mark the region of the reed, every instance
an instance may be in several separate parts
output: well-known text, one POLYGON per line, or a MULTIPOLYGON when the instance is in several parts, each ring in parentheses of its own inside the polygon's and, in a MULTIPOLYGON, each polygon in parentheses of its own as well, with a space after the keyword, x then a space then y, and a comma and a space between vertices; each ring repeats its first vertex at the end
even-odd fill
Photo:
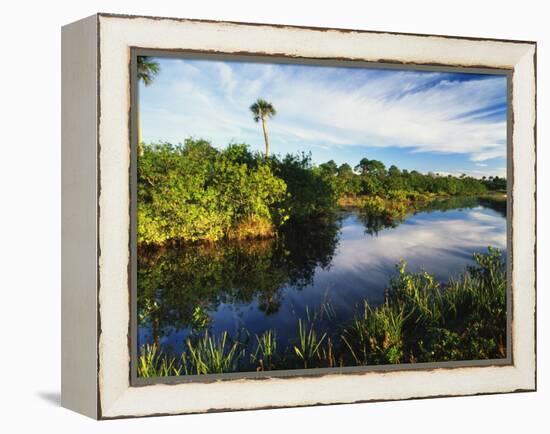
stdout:
POLYGON ((197 375, 225 373, 235 371, 238 363, 244 354, 244 350, 240 349, 241 345, 239 342, 230 343, 228 334, 225 330, 219 337, 212 336, 206 331, 203 336, 196 338, 186 338, 186 344, 187 350, 182 353, 181 361, 183 369, 186 375, 196 374, 197 375))
POLYGON ((323 333, 319 339, 313 322, 305 321, 300 318, 298 321, 298 340, 297 345, 294 345, 294 351, 296 355, 301 361, 305 369, 307 369, 315 359, 320 359, 320 347, 327 334, 328 333, 323 333))
POLYGON ((403 260, 397 265, 396 276, 388 283, 384 303, 374 306, 365 300, 361 311, 350 321, 344 324, 337 324, 337 313, 327 301, 319 310, 312 312, 307 307, 305 318, 298 318, 297 338, 281 348, 275 330, 268 330, 256 337, 252 344, 238 337, 232 341, 226 331, 218 336, 211 336, 207 330, 201 335, 192 334, 186 341, 186 350, 179 359, 165 354, 154 345, 141 346, 138 362, 138 375, 143 378, 160 376, 222 373, 246 370, 264 371, 278 369, 309 368, 425 362, 437 362, 453 360, 474 360, 506 357, 506 265, 502 254, 498 249, 488 248, 487 253, 473 255, 474 262, 460 276, 445 283, 437 282, 434 277, 426 272, 409 272, 403 260), (331 335, 320 328, 321 319, 330 324, 331 335))
POLYGON ((434 277, 425 272, 412 273, 407 271, 405 261, 397 265, 398 275, 389 283, 384 304, 374 307, 365 302, 363 312, 355 317, 342 333, 341 338, 347 362, 360 365, 411 362, 432 362, 454 360, 480 359, 506 357, 506 268, 501 252, 489 247, 487 254, 474 254, 474 265, 469 266, 465 273, 443 285, 435 281, 434 277))
POLYGON ((166 355, 153 344, 146 344, 141 347, 138 362, 138 376, 144 378, 158 377, 175 376, 181 375, 181 367, 177 363, 175 357, 166 355))
POLYGON ((251 354, 251 362, 257 366, 256 370, 261 371, 272 370, 274 367, 275 358, 277 357, 277 345, 276 332, 272 330, 268 330, 259 336, 256 334, 256 349, 251 354))

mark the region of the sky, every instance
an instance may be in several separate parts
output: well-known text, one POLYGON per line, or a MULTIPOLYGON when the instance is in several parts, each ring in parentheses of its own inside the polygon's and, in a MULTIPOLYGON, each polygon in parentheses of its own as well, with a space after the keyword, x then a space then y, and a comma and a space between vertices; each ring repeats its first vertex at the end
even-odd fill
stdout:
POLYGON ((155 58, 161 70, 150 86, 139 84, 139 110, 143 141, 181 143, 190 137, 206 139, 219 149, 231 143, 247 143, 251 149, 266 152, 261 123, 255 123, 249 107, 258 98, 269 100, 277 110, 276 117, 267 121, 271 154, 310 152, 314 163, 319 164, 332 159, 338 164, 349 163, 353 168, 363 157, 380 160, 388 166, 395 165, 402 169, 457 175, 464 173, 473 176, 506 176, 506 154, 507 84, 505 75, 438 72, 371 68, 343 67, 170 58, 155 58))

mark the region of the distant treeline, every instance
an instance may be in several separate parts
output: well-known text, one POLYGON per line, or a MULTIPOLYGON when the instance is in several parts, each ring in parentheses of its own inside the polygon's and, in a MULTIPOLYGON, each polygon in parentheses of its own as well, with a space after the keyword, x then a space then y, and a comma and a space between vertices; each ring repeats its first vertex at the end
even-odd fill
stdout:
POLYGON ((451 195, 483 194, 490 190, 506 190, 506 179, 497 177, 478 179, 463 174, 459 176, 445 175, 434 173, 423 174, 415 170, 409 171, 405 169, 401 170, 393 164, 388 169, 381 161, 364 158, 353 168, 347 163, 337 166, 333 159, 319 166, 322 171, 337 178, 336 187, 340 195, 378 195, 384 197, 390 192, 401 191, 407 191, 419 193, 429 193, 451 195))
POLYGON ((251 152, 247 144, 232 144, 220 151, 204 140, 187 139, 183 145, 174 145, 166 143, 141 145, 138 163, 138 243, 161 244, 171 241, 215 241, 226 238, 239 239, 276 236, 278 227, 288 221, 299 222, 321 219, 348 200, 353 204, 355 199, 414 200, 424 195, 480 195, 488 192, 506 189, 506 180, 502 178, 477 179, 469 176, 443 176, 404 170, 391 166, 387 169, 381 161, 364 158, 353 168, 347 164, 337 165, 333 160, 315 166, 309 153, 288 154, 283 157, 275 155, 266 158, 264 154, 251 152))

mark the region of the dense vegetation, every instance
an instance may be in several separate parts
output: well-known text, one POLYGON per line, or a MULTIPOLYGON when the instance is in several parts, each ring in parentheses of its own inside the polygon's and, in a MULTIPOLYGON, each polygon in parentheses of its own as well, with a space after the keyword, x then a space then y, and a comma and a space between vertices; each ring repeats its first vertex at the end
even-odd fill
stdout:
POLYGON ((251 152, 246 144, 232 144, 220 151, 206 141, 189 139, 183 145, 153 144, 141 146, 138 171, 138 243, 159 245, 175 241, 191 242, 230 239, 265 238, 276 236, 287 221, 321 221, 339 206, 353 206, 362 208, 373 217, 378 216, 384 220, 394 219, 439 196, 480 195, 505 189, 506 180, 499 177, 479 180, 465 175, 459 177, 448 175, 424 174, 414 171, 401 170, 395 166, 386 167, 381 161, 363 158, 355 168, 347 164, 338 165, 332 160, 317 166, 312 163, 310 154, 271 155, 268 159, 264 154, 251 152))
MULTIPOLYGON (((161 339, 170 335, 176 329, 196 328, 223 304, 246 305, 256 303, 260 313, 267 316, 277 313, 284 304, 285 288, 291 287, 299 291, 313 284, 316 270, 329 270, 340 241, 340 232, 344 219, 353 213, 363 225, 366 233, 372 234, 389 227, 395 227, 402 222, 396 219, 389 222, 374 218, 367 213, 349 210, 324 219, 323 224, 288 224, 281 227, 276 237, 247 240, 226 240, 215 243, 172 244, 159 247, 155 245, 140 246, 138 258, 138 312, 141 325, 150 331, 151 341, 160 344, 161 339)), ((457 209, 475 209, 485 200, 475 196, 436 199, 424 205, 420 211, 427 213, 457 209)), ((505 209, 500 212, 498 203, 486 203, 488 207, 505 217, 505 209)), ((370 300, 378 303, 382 301, 379 296, 370 300)))
MULTIPOLYGON (((278 113, 270 102, 259 98, 249 107, 254 120, 262 126, 266 153, 252 152, 246 144, 232 144, 219 150, 205 140, 187 139, 184 144, 143 144, 138 120, 138 323, 151 331, 150 343, 139 347, 138 376, 146 377, 305 368, 489 359, 506 357, 506 268, 502 253, 492 248, 485 254, 475 254, 471 265, 457 278, 441 284, 428 272, 409 272, 402 260, 380 299, 365 300, 342 319, 328 300, 316 311, 312 311, 308 302, 304 309, 290 311, 290 337, 277 336, 285 329, 263 324, 260 329, 241 329, 233 336, 225 328, 216 335, 211 314, 223 305, 255 304, 265 318, 282 310, 284 287, 300 290, 311 284, 316 270, 330 268, 339 240, 341 213, 334 212, 339 208, 350 208, 371 235, 386 227, 396 227, 410 212, 475 207, 482 203, 506 216, 506 178, 457 176, 402 170, 393 165, 388 168, 381 161, 362 158, 355 167, 331 161, 315 166, 309 154, 271 155, 266 122, 278 113), (185 330, 182 352, 160 342, 175 329, 185 330)), ((140 56, 137 62, 139 80, 148 87, 159 73, 161 65, 150 57, 140 56)))
POLYGON ((249 232, 259 236, 272 235, 274 225, 278 225, 288 218, 288 213, 282 205, 285 199, 287 187, 283 180, 274 175, 271 165, 263 159, 254 157, 244 145, 231 145, 219 152, 207 142, 200 140, 187 140, 184 146, 175 146, 168 144, 145 146, 138 166, 138 242, 161 244, 169 240, 179 239, 189 241, 205 240, 216 241, 225 237, 246 238, 249 232))
POLYGON ((296 319, 296 338, 289 342, 278 341, 276 330, 267 330, 260 335, 251 335, 244 331, 240 340, 230 338, 227 332, 215 337, 208 331, 208 322, 199 310, 193 313, 195 325, 186 341, 186 350, 179 356, 163 353, 157 344, 144 345, 140 350, 137 373, 143 377, 282 369, 408 363, 501 358, 506 356, 506 273, 505 262, 499 250, 491 249, 485 254, 474 254, 474 265, 468 267, 459 277, 442 285, 426 272, 409 273, 403 261, 397 267, 397 274, 387 286, 385 302, 373 307, 365 300, 364 305, 351 322, 327 327, 319 320, 324 316, 330 320, 334 312, 329 304, 325 304, 319 312, 307 312, 305 317, 296 319))

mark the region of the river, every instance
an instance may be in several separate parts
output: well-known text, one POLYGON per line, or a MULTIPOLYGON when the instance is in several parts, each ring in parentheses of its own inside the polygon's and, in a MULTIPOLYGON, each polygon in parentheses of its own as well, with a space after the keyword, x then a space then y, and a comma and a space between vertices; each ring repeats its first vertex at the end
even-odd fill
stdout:
POLYGON ((138 346, 157 341, 166 353, 178 353, 184 350, 184 339, 193 329, 206 328, 214 335, 226 331, 234 338, 242 340, 270 329, 275 330, 279 341, 283 344, 295 338, 297 333, 297 319, 322 313, 326 308, 324 326, 330 334, 330 327, 350 321, 364 299, 373 304, 381 303, 389 280, 396 274, 396 264, 403 258, 411 271, 426 270, 442 282, 461 273, 472 260, 473 252, 485 252, 488 245, 506 251, 506 210, 472 197, 436 201, 399 222, 380 222, 355 210, 342 210, 323 224, 286 228, 278 239, 248 242, 193 246, 140 251, 138 273, 138 303, 139 321, 138 346))

